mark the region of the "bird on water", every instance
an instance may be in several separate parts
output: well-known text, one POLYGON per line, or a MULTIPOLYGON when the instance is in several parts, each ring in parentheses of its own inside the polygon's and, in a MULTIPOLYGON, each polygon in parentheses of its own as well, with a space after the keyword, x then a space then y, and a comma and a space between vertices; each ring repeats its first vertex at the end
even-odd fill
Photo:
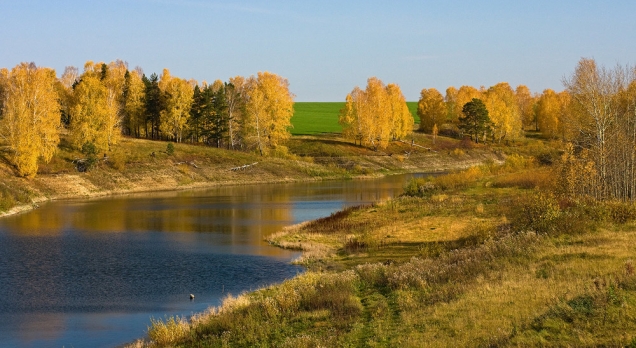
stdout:
POLYGON ((193 294, 190 294, 190 300, 193 300, 195 297, 193 294))

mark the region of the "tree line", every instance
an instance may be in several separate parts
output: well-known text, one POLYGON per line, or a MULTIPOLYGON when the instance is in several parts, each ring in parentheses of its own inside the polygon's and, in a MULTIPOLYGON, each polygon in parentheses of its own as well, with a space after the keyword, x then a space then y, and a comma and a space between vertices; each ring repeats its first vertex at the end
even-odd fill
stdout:
POLYGON ((561 193, 574 198, 613 199, 628 201, 636 201, 636 66, 599 67, 593 59, 582 58, 578 63, 573 74, 563 79, 565 89, 559 93, 547 88, 540 94, 532 94, 526 86, 522 85, 513 90, 507 82, 499 83, 487 89, 464 86, 458 89, 449 86, 444 97, 436 89, 423 89, 418 104, 421 131, 430 133, 439 128, 441 132, 468 134, 476 141, 480 139, 489 139, 494 142, 520 139, 525 129, 540 131, 544 137, 561 140, 565 145, 557 176, 561 193))
POLYGON ((206 144, 236 150, 255 150, 263 155, 289 137, 290 120, 293 114, 293 96, 286 79, 270 72, 260 72, 255 76, 246 77, 236 76, 225 82, 218 80, 211 84, 184 79, 171 75, 169 69, 164 69, 161 75, 153 74, 146 76, 141 68, 129 69, 127 63, 119 60, 108 63, 87 61, 82 73, 75 67, 68 67, 58 79, 53 69, 37 66, 33 63, 21 63, 12 69, 0 68, 0 138, 20 176, 33 177, 37 172, 39 158, 49 162, 60 140, 60 131, 68 132, 69 143, 78 151, 88 145, 99 152, 106 152, 119 141, 122 135, 142 138, 206 144))

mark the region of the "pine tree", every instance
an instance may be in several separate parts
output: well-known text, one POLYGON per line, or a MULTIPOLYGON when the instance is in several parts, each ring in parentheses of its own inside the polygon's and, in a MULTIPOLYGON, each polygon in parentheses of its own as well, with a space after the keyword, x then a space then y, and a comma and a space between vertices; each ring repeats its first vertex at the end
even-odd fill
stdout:
POLYGON ((470 136, 475 142, 479 142, 479 137, 484 138, 492 131, 491 126, 492 124, 489 117, 489 113, 484 103, 480 99, 474 98, 471 101, 465 104, 462 110, 463 116, 459 120, 459 127, 462 131, 470 136))

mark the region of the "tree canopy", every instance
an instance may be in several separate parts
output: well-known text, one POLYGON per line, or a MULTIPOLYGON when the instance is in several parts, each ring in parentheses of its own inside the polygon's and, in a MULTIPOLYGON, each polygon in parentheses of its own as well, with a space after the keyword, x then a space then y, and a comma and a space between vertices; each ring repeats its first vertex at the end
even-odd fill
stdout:
POLYGON ((60 105, 58 101, 57 89, 55 88, 56 78, 54 69, 38 67, 34 64, 21 63, 10 71, 4 69, 0 74, 0 104, 1 108, 0 129, 0 138, 6 142, 10 151, 10 160, 17 170, 20 176, 31 177, 36 176, 39 158, 46 162, 50 161, 60 140, 59 136, 60 122, 60 105))
POLYGON ((383 81, 373 77, 368 79, 366 89, 362 90, 357 86, 347 95, 345 107, 340 111, 339 120, 343 130, 343 137, 374 149, 385 149, 391 139, 400 139, 411 133, 413 128, 413 120, 399 86, 395 84, 384 85, 383 81))

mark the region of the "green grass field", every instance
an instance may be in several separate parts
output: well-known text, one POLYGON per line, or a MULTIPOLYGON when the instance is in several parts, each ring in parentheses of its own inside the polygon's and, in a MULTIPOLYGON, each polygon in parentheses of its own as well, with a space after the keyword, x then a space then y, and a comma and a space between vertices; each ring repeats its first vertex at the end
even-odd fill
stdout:
MULTIPOLYGON (((294 115, 291 120, 293 127, 291 131, 292 135, 307 135, 323 133, 337 133, 341 132, 341 127, 338 123, 338 118, 339 112, 344 106, 345 102, 296 102, 294 105, 294 115)), ((416 123, 420 122, 416 115, 417 107, 417 102, 406 102, 409 109, 413 115, 416 123)))

